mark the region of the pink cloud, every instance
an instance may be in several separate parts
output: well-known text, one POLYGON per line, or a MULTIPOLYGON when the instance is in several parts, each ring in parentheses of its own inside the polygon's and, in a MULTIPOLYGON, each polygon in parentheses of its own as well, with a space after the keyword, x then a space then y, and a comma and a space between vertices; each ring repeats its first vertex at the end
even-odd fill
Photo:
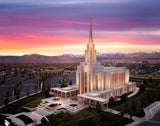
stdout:
MULTIPOLYGON (((90 25, 90 23, 88 22, 79 21, 67 20, 59 20, 62 22, 69 24, 73 24, 86 25, 90 25)), ((94 23, 93 21, 92 25, 103 25, 99 23, 94 23)))

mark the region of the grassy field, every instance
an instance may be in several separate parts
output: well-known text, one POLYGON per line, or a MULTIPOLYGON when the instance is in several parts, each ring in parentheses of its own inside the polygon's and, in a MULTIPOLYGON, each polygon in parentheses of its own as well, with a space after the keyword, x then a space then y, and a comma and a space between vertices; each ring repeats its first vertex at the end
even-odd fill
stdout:
POLYGON ((69 114, 67 113, 63 113, 56 115, 52 115, 48 117, 46 117, 50 120, 49 122, 46 126, 54 125, 59 126, 81 126, 96 125, 102 123, 107 126, 117 125, 118 126, 122 126, 131 123, 133 120, 121 117, 120 115, 115 115, 111 113, 105 112, 97 112, 97 110, 95 109, 91 109, 87 108, 78 113, 74 115, 69 114), (123 125, 120 125, 120 121, 121 123, 123 125))
POLYGON ((141 105, 141 107, 142 109, 144 105, 142 105, 146 102, 143 100, 147 100, 145 98, 150 94, 152 93, 152 90, 148 90, 143 93, 139 93, 135 96, 132 98, 131 98, 125 102, 119 105, 114 107, 113 109, 120 111, 122 111, 122 108, 125 114, 125 112, 130 114, 129 110, 128 109, 128 104, 130 103, 132 107, 132 109, 133 115, 137 116, 142 117, 144 116, 144 112, 143 112, 139 115, 137 115, 137 111, 136 111, 138 104, 139 101, 141 105))
POLYGON ((41 101, 42 98, 46 98, 45 97, 44 93, 40 93, 42 94, 38 94, 36 95, 21 101, 19 101, 11 105, 9 105, 7 109, 2 112, 2 113, 6 113, 15 114, 21 112, 23 106, 33 108, 39 105, 41 101))

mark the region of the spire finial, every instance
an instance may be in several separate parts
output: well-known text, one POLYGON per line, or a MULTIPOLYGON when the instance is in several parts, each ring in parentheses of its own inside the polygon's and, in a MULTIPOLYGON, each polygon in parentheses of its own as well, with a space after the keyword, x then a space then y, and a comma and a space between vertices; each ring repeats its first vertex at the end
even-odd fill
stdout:
POLYGON ((89 43, 93 43, 92 32, 92 18, 90 16, 90 28, 89 39, 89 43))

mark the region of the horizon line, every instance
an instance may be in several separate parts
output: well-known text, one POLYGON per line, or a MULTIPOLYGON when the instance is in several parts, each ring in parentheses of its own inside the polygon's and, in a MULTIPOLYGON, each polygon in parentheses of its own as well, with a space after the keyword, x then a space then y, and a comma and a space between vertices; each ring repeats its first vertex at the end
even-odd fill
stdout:
MULTIPOLYGON (((57 56, 70 55, 79 56, 83 56, 86 54, 79 54, 67 53, 56 55, 49 55, 37 53, 26 53, 28 54, 16 55, 0 55, 1 56, 23 56, 27 55, 25 56, 33 55, 37 55, 48 56, 52 57, 53 56, 57 56)), ((98 56, 100 54, 128 54, 141 53, 148 53, 146 54, 155 53, 160 53, 160 51, 144 52, 146 51, 138 51, 136 52, 115 52, 101 53, 97 52, 98 56)))

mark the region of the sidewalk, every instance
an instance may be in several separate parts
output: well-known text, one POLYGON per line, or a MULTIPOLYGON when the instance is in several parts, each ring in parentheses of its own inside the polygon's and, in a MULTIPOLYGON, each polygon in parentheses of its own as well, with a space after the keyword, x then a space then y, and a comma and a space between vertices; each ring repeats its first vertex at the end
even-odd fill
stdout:
MULTIPOLYGON (((154 116, 158 111, 156 110, 160 110, 160 101, 157 101, 148 106, 144 108, 145 116, 142 118, 141 118, 134 116, 131 118, 135 121, 127 125, 128 126, 135 126, 140 124, 144 122, 145 121, 153 121, 149 119, 152 119, 154 116)), ((130 118, 130 115, 126 114, 125 113, 124 117, 130 118)), ((155 121, 154 121, 152 122, 157 122, 155 121)), ((157 123, 159 123, 158 121, 157 123)))
MULTIPOLYGON (((136 116, 132 116, 131 120, 132 118, 134 121, 138 121, 142 119, 142 118, 136 116)), ((127 118, 130 118, 130 115, 126 113, 123 115, 123 116, 127 118)))

